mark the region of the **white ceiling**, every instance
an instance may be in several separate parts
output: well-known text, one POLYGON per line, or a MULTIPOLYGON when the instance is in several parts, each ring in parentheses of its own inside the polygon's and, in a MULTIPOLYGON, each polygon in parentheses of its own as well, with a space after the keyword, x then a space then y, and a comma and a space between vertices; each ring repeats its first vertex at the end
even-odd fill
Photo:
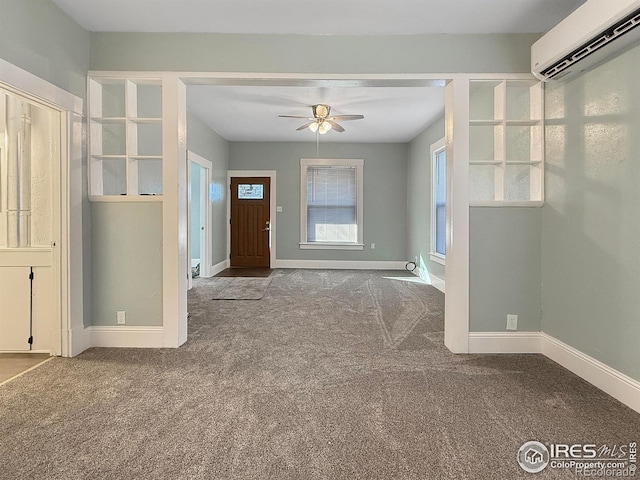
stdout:
POLYGON ((535 33, 546 32, 585 0, 52 0, 85 28, 92 31, 137 32, 197 32, 278 34, 357 35, 452 33, 535 33))
MULTIPOLYGON (((183 32, 254 34, 358 35, 396 35, 446 33, 453 34, 488 33, 529 33, 546 32, 586 0, 52 0, 87 30, 102 32, 183 32)), ((408 142, 444 111, 444 93, 442 88, 428 87, 295 87, 249 86, 242 87, 189 85, 188 90, 188 109, 229 141, 315 141, 313 132, 294 130, 305 121, 278 118, 278 114, 309 115, 313 104, 326 103, 332 106, 332 114, 364 114, 365 120, 343 122, 345 133, 329 132, 322 140, 329 142, 408 142)))
POLYGON ((431 87, 331 87, 199 86, 189 85, 187 89, 187 108, 227 140, 232 141, 287 141, 310 142, 315 141, 315 134, 309 130, 296 131, 297 127, 308 122, 303 119, 279 118, 278 114, 312 116, 311 105, 320 103, 332 106, 331 115, 362 114, 366 118, 359 120, 338 122, 345 128, 345 132, 329 131, 321 140, 329 142, 375 143, 405 143, 411 140, 444 111, 444 88, 431 87))

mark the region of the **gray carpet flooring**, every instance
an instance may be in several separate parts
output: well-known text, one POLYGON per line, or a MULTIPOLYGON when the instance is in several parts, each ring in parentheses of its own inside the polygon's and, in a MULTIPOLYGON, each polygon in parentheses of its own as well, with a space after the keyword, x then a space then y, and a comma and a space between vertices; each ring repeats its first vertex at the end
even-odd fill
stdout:
POLYGON ((201 296, 208 294, 210 299, 215 300, 260 300, 264 295, 272 280, 270 277, 264 278, 230 277, 214 277, 210 278, 200 278, 194 279, 194 285, 201 296))
POLYGON ((517 449, 527 440, 618 444, 640 438, 640 416, 546 358, 536 355, 456 356, 443 347, 443 295, 431 287, 386 277, 405 275, 401 272, 373 272, 277 270, 265 295, 260 301, 211 301, 208 290, 197 285, 189 294, 189 341, 179 349, 91 349, 73 359, 55 359, 0 387, 0 478, 5 479, 457 479, 576 478, 572 472, 547 469, 536 476, 522 472, 516 462, 517 449))

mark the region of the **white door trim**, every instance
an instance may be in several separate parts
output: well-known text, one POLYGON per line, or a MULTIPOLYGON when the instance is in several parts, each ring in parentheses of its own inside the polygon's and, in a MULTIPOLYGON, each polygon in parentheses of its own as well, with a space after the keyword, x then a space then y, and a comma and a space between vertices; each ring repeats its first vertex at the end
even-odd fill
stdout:
POLYGON ((230 226, 231 214, 231 196, 229 192, 232 177, 266 177, 270 178, 270 229, 269 236, 270 258, 270 268, 276 268, 276 240, 277 236, 276 221, 276 170, 228 170, 227 175, 227 265, 230 265, 231 241, 231 230, 230 226))
POLYGON ((83 328, 83 299, 82 186, 84 180, 82 174, 82 148, 83 128, 82 124, 83 100, 76 96, 0 58, 0 86, 6 89, 45 105, 60 112, 60 178, 55 180, 60 193, 59 216, 59 232, 53 232, 52 240, 55 259, 54 272, 59 272, 54 280, 59 291, 57 310, 58 324, 53 329, 51 355, 73 356, 81 352, 85 347, 80 342, 76 345, 71 334, 72 330, 83 328))
MULTIPOLYGON (((211 214, 211 204, 208 193, 210 186, 213 181, 213 162, 191 151, 187 152, 189 164, 187 174, 189 178, 189 186, 191 182, 190 175, 192 162, 200 166, 204 172, 200 179, 201 201, 200 216, 200 223, 204 228, 200 233, 201 268, 200 277, 210 277, 212 269, 211 261, 212 255, 212 246, 211 241, 212 235, 211 214)), ((191 225, 191 192, 189 188, 189 226, 191 225)), ((191 239, 189 239, 189 258, 191 258, 191 239)), ((191 236, 191 230, 189 227, 189 237, 191 236)))

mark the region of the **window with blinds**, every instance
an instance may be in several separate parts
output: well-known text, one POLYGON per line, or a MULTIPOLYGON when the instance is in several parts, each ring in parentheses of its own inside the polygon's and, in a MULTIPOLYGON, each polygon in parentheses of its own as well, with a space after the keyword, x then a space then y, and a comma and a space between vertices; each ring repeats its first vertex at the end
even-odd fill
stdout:
POLYGON ((431 191, 432 189, 430 228, 431 232, 430 259, 436 263, 445 264, 446 254, 446 151, 445 138, 441 139, 430 146, 431 164, 431 191))
POLYGON ((363 161, 348 159, 301 159, 301 248, 355 248, 362 249, 362 175, 363 161))
POLYGON ((306 238, 307 242, 357 243, 357 218, 356 171, 355 167, 323 166, 312 166, 307 168, 307 231, 306 238))
POLYGON ((433 178, 432 180, 434 213, 433 218, 433 231, 434 241, 432 247, 436 253, 445 256, 446 226, 446 152, 443 147, 433 155, 433 178))

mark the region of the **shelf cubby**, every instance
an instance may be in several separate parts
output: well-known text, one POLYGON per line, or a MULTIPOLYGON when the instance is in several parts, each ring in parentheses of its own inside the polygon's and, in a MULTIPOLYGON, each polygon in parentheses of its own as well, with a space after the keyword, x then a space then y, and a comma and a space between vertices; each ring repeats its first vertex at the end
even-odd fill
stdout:
POLYGON ((162 81, 158 79, 116 78, 91 77, 89 81, 90 135, 89 141, 90 155, 90 198, 132 196, 162 196, 162 163, 163 159, 162 140, 162 81))
POLYGON ((540 202, 542 198, 543 166, 543 128, 542 85, 537 80, 519 79, 508 80, 475 80, 471 82, 470 91, 469 157, 470 161, 469 185, 470 202, 474 204, 540 202))

